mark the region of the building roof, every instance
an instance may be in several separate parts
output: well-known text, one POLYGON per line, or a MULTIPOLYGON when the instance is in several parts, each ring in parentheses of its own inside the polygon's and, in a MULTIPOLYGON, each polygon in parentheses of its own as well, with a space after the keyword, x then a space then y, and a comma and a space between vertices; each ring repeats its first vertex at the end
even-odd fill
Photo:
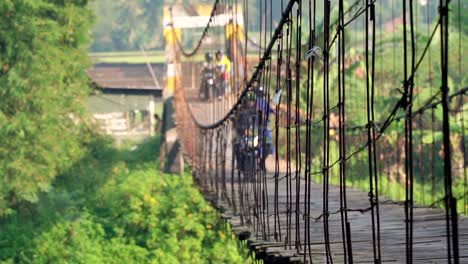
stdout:
MULTIPOLYGON (((92 69, 88 70, 88 75, 95 84, 101 89, 112 90, 112 89, 119 90, 138 90, 161 91, 163 87, 158 87, 155 83, 149 70, 146 64, 96 64, 92 69)), ((160 64, 151 64, 152 68, 159 82, 161 82, 164 70, 164 65, 160 64)))

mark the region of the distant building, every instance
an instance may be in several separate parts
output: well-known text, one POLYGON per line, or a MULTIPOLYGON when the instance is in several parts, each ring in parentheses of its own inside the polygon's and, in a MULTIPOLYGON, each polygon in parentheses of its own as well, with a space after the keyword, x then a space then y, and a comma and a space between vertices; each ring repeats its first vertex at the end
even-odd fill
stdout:
MULTIPOLYGON (((154 135, 155 125, 155 108, 162 103, 162 89, 152 75, 147 64, 97 64, 87 72, 94 85, 94 93, 89 97, 88 104, 88 108, 104 133, 112 136, 119 140, 126 139, 140 139, 154 135)), ((151 66, 154 74, 160 76, 164 66, 162 65, 153 64, 151 66)))

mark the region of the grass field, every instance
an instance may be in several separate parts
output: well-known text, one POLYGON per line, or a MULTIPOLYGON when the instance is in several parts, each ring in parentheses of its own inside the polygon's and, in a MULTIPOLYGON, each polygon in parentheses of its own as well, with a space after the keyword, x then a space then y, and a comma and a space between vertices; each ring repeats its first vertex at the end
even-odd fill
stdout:
MULTIPOLYGON (((102 63, 117 64, 121 63, 134 64, 141 64, 149 62, 153 64, 166 63, 165 51, 161 50, 155 51, 146 51, 146 58, 141 51, 133 51, 111 52, 90 52, 89 55, 91 57, 93 64, 102 63)), ((181 55, 181 62, 194 60, 199 62, 203 61, 204 57, 203 52, 192 57, 186 58, 181 55)), ((258 52, 250 51, 248 56, 256 58, 258 56, 258 52)))

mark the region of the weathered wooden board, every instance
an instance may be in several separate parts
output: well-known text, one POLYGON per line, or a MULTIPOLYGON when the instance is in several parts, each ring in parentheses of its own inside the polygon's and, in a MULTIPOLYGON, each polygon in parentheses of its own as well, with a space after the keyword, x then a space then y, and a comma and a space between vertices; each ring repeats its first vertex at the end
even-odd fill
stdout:
MULTIPOLYGON (((276 229, 277 235, 275 239, 274 191, 275 187, 272 175, 268 173, 266 183, 261 187, 251 182, 242 186, 244 192, 243 201, 245 207, 250 206, 250 212, 234 211, 233 202, 238 210, 240 203, 238 195, 240 185, 227 183, 227 196, 231 198, 233 187, 235 196, 230 205, 226 200, 218 199, 213 192, 205 191, 219 206, 224 211, 223 215, 233 226, 234 232, 241 233, 249 233, 249 245, 256 251, 257 255, 269 261, 274 259, 277 263, 304 262, 304 250, 306 246, 304 241, 305 231, 304 208, 306 200, 304 196, 304 181, 299 190, 299 225, 296 225, 296 187, 294 182, 291 195, 287 193, 286 182, 282 181, 278 187, 278 205, 280 229, 276 229), (268 206, 268 211, 259 209, 254 213, 256 191, 265 195, 257 195, 257 199, 268 206), (288 227, 288 195, 292 202, 290 224, 288 227), (299 234, 300 251, 295 248, 296 234, 299 234), (291 244, 285 240, 289 229, 291 244)), ((413 263, 448 263, 447 256, 446 227, 445 212, 441 209, 415 207, 414 211, 413 226, 413 263)), ((403 204, 389 202, 385 197, 379 197, 380 221, 380 236, 382 263, 406 263, 405 222, 405 214, 403 204)), ((365 212, 348 212, 348 220, 351 226, 352 247, 354 263, 374 263, 372 236, 372 215, 370 210, 365 212)), ((323 212, 323 186, 319 184, 311 184, 310 217, 310 243, 306 252, 311 252, 312 263, 327 263, 324 236, 324 218, 317 219, 323 212)), ((330 246, 331 255, 334 263, 344 263, 341 214, 330 214, 328 221, 330 246)), ((349 209, 361 209, 370 207, 367 192, 347 187, 347 201, 349 209)), ((459 216, 459 243, 461 263, 468 263, 468 218, 459 216)), ((329 185, 329 212, 337 212, 340 208, 340 192, 339 187, 329 185)), ((222 189, 219 185, 219 196, 221 197, 222 189)))

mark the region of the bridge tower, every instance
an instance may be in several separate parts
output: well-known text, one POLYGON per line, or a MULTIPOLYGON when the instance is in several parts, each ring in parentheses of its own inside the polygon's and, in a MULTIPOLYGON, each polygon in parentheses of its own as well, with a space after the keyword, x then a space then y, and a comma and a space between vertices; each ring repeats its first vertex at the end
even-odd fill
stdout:
POLYGON ((176 29, 173 30, 169 23, 172 11, 170 6, 165 6, 163 15, 164 23, 165 53, 166 64, 167 70, 166 81, 163 93, 164 104, 163 105, 163 113, 161 135, 162 133, 160 159, 160 166, 161 170, 167 173, 183 173, 184 167, 184 162, 179 138, 177 134, 175 118, 175 113, 174 92, 178 81, 176 72, 178 66, 177 62, 179 58, 176 51, 176 38, 180 38, 180 30, 176 29))

